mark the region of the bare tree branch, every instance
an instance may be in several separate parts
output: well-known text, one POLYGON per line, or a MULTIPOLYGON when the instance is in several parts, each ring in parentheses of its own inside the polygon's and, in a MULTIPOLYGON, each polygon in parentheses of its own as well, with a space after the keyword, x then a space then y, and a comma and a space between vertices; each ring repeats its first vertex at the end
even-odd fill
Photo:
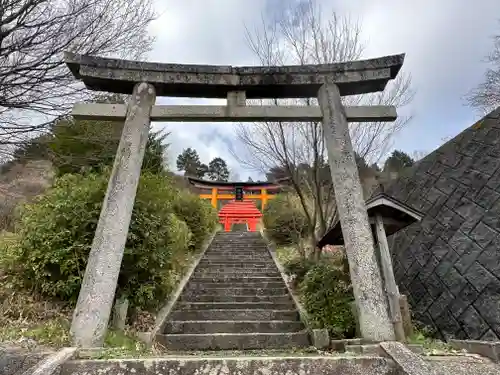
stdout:
POLYGON ((489 66, 485 72, 483 82, 480 84, 466 95, 466 99, 469 105, 479 110, 482 114, 486 114, 500 106, 500 35, 493 36, 493 51, 485 58, 489 66))
MULTIPOLYGON (((248 168, 265 173, 275 166, 288 171, 292 186, 300 201, 310 227, 311 244, 321 237, 331 225, 336 215, 335 200, 327 163, 327 156, 321 124, 316 122, 298 123, 269 122, 253 124, 239 124, 237 128, 237 137, 245 149, 233 152, 233 156, 248 168)), ((297 6, 292 2, 276 22, 267 22, 263 17, 262 26, 251 31, 247 28, 246 37, 249 47, 259 59, 262 65, 309 64, 319 64, 340 62, 361 59, 364 48, 360 23, 334 13, 325 19, 324 13, 314 0, 309 0, 297 6)), ((376 162, 387 153, 394 136, 398 132, 410 121, 411 117, 401 117, 394 123, 367 123, 351 125, 351 134, 356 152, 370 164, 376 162)), ((394 105, 400 108, 410 103, 414 95, 411 85, 411 76, 401 73, 398 77, 384 92, 368 95, 347 97, 343 98, 345 105, 365 104, 370 105, 394 105)), ((302 100, 277 100, 256 102, 268 105, 318 105, 316 98, 302 100)))
POLYGON ((67 113, 76 100, 85 100, 92 97, 92 93, 85 91, 83 86, 74 79, 62 60, 64 51, 116 57, 138 58, 151 49, 153 39, 148 34, 147 26, 154 19, 153 0, 0 0, 0 144, 8 142, 10 138, 22 139, 22 134, 46 130, 48 124, 58 117, 67 113))

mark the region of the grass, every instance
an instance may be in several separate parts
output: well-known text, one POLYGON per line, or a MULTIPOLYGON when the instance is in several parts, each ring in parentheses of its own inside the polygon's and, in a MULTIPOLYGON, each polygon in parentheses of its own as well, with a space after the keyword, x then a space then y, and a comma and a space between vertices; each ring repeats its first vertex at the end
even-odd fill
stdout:
POLYGON ((294 247, 278 247, 276 250, 276 256, 277 260, 281 265, 285 265, 287 262, 291 260, 299 257, 299 255, 297 251, 294 247))
POLYGON ((419 330, 415 330, 414 334, 408 339, 408 344, 415 344, 422 345, 422 346, 426 355, 438 355, 443 354, 454 353, 459 352, 454 349, 447 343, 437 339, 431 338, 425 331, 419 330))

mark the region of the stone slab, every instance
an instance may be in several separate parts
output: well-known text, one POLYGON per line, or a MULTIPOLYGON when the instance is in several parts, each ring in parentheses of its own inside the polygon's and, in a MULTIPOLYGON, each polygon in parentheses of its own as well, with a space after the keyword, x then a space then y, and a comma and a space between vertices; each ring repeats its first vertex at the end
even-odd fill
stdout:
POLYGON ((469 340, 461 340, 451 339, 447 341, 450 345, 456 349, 464 349, 470 353, 474 353, 488 358, 495 362, 500 362, 500 342, 485 341, 469 340))
POLYGON ((381 353, 381 349, 379 345, 380 344, 356 344, 354 345, 349 344, 345 345, 345 352, 350 352, 358 354, 367 354, 380 355, 381 353))
POLYGON ((173 321, 167 322, 164 329, 164 333, 183 334, 219 333, 248 333, 255 332, 266 333, 297 332, 303 330, 304 328, 303 324, 299 321, 281 321, 277 320, 265 321, 237 321, 233 320, 229 321, 173 321))
MULTIPOLYGON (((289 122, 322 121, 322 114, 320 108, 313 106, 306 107, 294 106, 246 106, 242 107, 195 105, 184 105, 180 106, 168 105, 157 105, 152 108, 151 121, 174 122, 246 122, 285 121, 289 122)), ((86 120, 121 121, 125 119, 126 111, 126 106, 118 104, 84 103, 76 103, 72 110, 72 116, 77 119, 86 120)), ((395 106, 355 106, 353 107, 345 107, 347 120, 353 122, 396 121, 397 113, 395 106)))
POLYGON ((404 59, 404 54, 350 62, 330 64, 269 67, 242 67, 159 63, 124 60, 77 54, 67 52, 63 55, 65 62, 75 77, 83 81, 87 89, 117 93, 130 94, 135 83, 144 81, 154 85, 158 96, 225 98, 230 91, 245 91, 247 99, 264 98, 292 98, 315 97, 320 86, 327 82, 334 82, 338 85, 341 95, 351 95, 382 91, 389 80, 395 78, 402 66, 404 59))
POLYGON ((336 374, 349 375, 394 375, 394 364, 388 359, 377 357, 324 357, 320 356, 300 357, 291 357, 285 358, 263 357, 215 358, 186 357, 176 358, 130 359, 96 360, 81 360, 67 362, 63 367, 60 375, 152 375, 165 374, 188 375, 196 374, 201 375, 223 374, 228 375, 251 375, 256 374, 279 375, 301 375, 305 374, 324 375, 336 374))
POLYGON ((438 374, 449 375, 496 375, 500 374, 500 367, 494 363, 487 359, 475 356, 468 355, 443 355, 441 356, 428 356, 424 357, 425 362, 438 374))
POLYGON ((168 349, 177 350, 244 350, 267 349, 282 349, 304 347, 310 346, 308 331, 302 331, 291 333, 233 333, 201 334, 158 334, 156 340, 168 349))
POLYGON ((414 353, 403 344, 398 342, 383 342, 379 345, 386 354, 386 355, 394 361, 403 374, 408 375, 438 375, 444 373, 435 368, 430 365, 420 356, 414 353))
POLYGON ((259 309, 231 309, 227 310, 179 310, 173 311, 169 317, 172 320, 181 320, 185 321, 194 320, 298 320, 299 318, 297 311, 293 310, 281 310, 259 309))
POLYGON ((40 361, 54 353, 50 352, 29 352, 25 350, 18 350, 12 349, 0 348, 0 375, 13 375, 22 374, 34 366, 40 361))
POLYGON ((47 356, 33 367, 25 371, 22 375, 59 375, 61 366, 63 364, 68 360, 74 357, 78 349, 74 347, 67 347, 63 348, 57 352, 47 356))
POLYGON ((330 342, 328 330, 323 328, 324 329, 312 329, 311 336, 312 341, 312 345, 318 349, 324 349, 329 348, 330 344, 330 342))
POLYGON ((361 345, 361 341, 363 341, 359 338, 354 338, 356 339, 332 339, 330 342, 330 348, 335 351, 341 352, 345 352, 346 350, 346 346, 349 345, 361 345))

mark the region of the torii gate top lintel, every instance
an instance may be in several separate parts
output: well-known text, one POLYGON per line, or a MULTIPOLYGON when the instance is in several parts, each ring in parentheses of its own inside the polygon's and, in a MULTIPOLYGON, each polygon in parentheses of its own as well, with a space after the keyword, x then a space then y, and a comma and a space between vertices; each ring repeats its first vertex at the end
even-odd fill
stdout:
POLYGON ((244 91, 247 99, 282 98, 305 98, 316 97, 320 86, 325 83, 335 83, 338 87, 341 95, 351 95, 382 91, 389 80, 394 79, 401 68, 404 60, 404 54, 394 55, 371 59, 329 64, 280 66, 249 66, 237 67, 218 65, 201 65, 143 62, 99 57, 65 52, 64 57, 66 63, 75 77, 83 82, 88 89, 116 93, 130 94, 135 84, 142 81, 150 83, 155 87, 157 96, 216 98, 226 98, 229 92, 244 91))

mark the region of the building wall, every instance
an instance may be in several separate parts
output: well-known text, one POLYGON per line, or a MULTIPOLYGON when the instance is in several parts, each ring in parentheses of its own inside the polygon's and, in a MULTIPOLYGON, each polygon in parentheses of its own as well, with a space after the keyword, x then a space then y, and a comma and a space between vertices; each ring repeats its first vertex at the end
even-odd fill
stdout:
POLYGON ((420 161, 385 191, 426 214, 424 219, 393 236, 389 240, 394 264, 395 274, 401 293, 407 294, 416 319, 432 328, 438 336, 488 340, 500 340, 500 109, 493 112, 420 161))

